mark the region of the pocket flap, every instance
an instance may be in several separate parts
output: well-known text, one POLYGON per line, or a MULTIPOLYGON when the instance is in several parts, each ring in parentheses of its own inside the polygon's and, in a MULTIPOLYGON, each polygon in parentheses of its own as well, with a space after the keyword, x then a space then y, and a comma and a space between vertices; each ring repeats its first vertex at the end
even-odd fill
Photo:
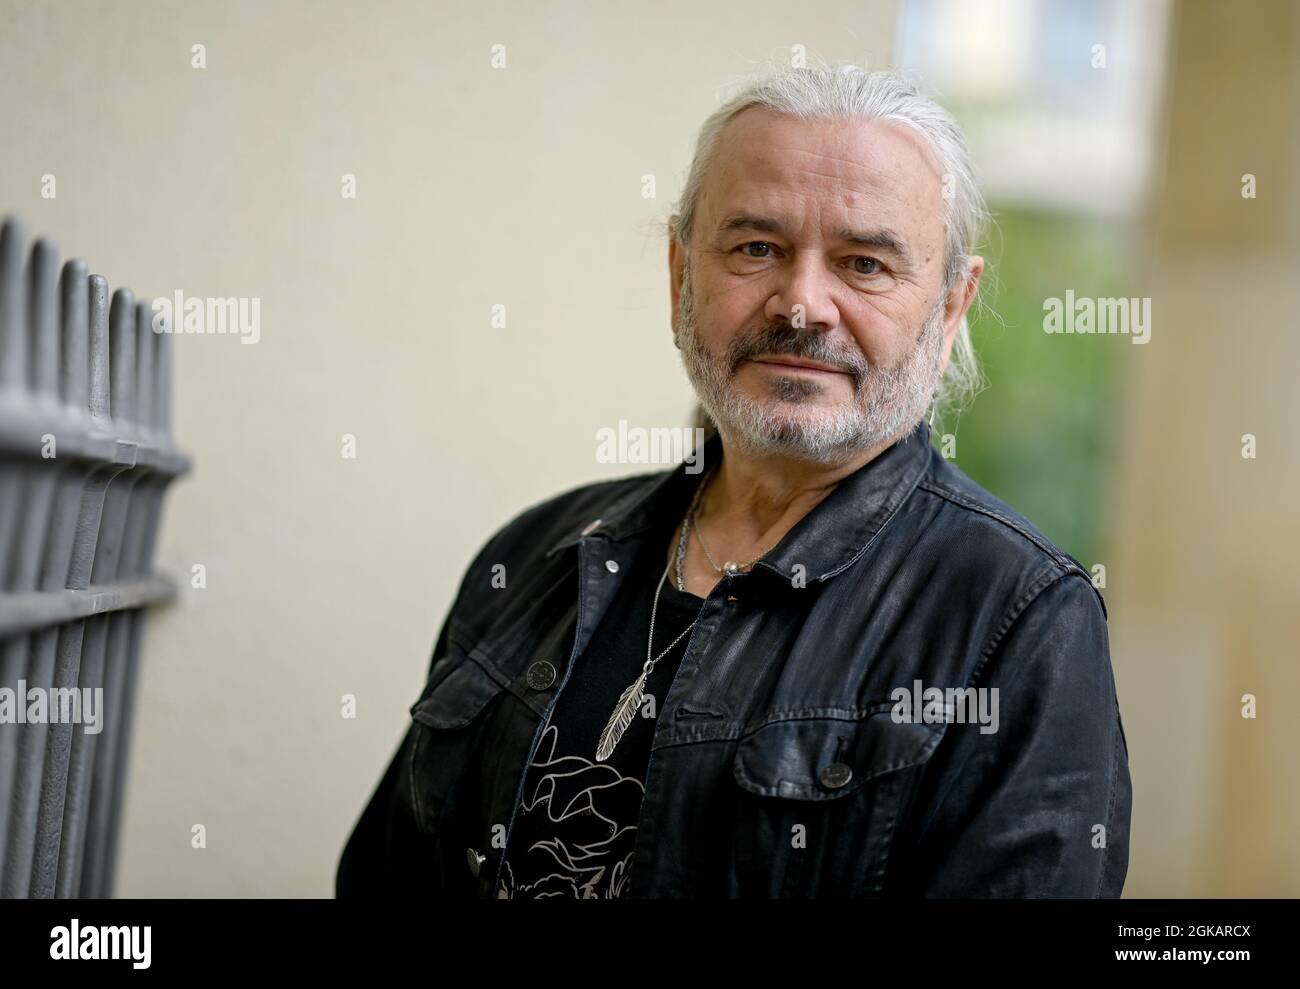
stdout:
POLYGON ((436 729, 453 729, 466 726, 481 712, 490 700, 504 689, 504 684, 499 682, 475 660, 463 654, 455 654, 450 671, 439 677, 431 677, 420 697, 409 709, 411 717, 417 722, 436 729))
POLYGON ((922 763, 931 755, 943 735, 943 725, 893 722, 887 710, 856 719, 827 717, 795 718, 768 723, 742 738, 734 758, 734 777, 740 786, 756 795, 804 800, 832 800, 851 794, 875 777, 922 763))

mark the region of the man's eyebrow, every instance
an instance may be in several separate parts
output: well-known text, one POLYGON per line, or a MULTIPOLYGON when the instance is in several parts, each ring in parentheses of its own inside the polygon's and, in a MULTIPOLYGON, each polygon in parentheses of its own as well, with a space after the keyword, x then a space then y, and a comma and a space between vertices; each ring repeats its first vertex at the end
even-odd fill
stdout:
MULTIPOLYGON (((835 233, 839 240, 853 245, 891 253, 904 265, 911 266, 911 258, 900 237, 887 229, 863 231, 843 227, 835 233)), ((742 230, 748 230, 785 235, 785 227, 779 220, 769 217, 743 213, 736 213, 725 217, 718 228, 718 233, 724 235, 742 230)))
POLYGON ((887 229, 867 231, 859 231, 843 228, 837 232, 838 239, 857 246, 880 250, 894 254, 903 264, 911 265, 910 256, 899 237, 887 229))
POLYGON ((725 234, 741 230, 752 230, 771 233, 784 234, 784 227, 778 220, 771 218, 742 213, 728 215, 721 223, 718 228, 719 234, 725 234))

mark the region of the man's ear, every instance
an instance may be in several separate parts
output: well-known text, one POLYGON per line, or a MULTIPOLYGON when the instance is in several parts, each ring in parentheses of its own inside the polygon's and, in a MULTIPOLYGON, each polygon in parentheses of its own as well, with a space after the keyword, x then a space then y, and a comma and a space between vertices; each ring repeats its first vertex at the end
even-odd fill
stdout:
POLYGON ((686 259, 686 251, 674 233, 670 233, 668 251, 668 262, 670 278, 670 322, 672 326, 674 344, 680 349, 676 325, 678 308, 680 300, 684 266, 686 259))
POLYGON ((968 258, 968 274, 963 278, 956 280, 949 292, 946 302, 945 323, 950 327, 955 327, 967 312, 976 297, 979 283, 985 268, 985 262, 982 256, 975 255, 968 258))
POLYGON ((965 277, 957 278, 949 290, 945 303, 945 323, 946 335, 950 344, 962 317, 966 314, 976 297, 980 280, 985 269, 984 259, 977 255, 968 258, 968 272, 965 277))
POLYGON ((957 279, 948 291, 945 301, 944 320, 945 331, 942 352, 942 370, 946 372, 955 338, 962 318, 967 312, 976 297, 979 283, 985 268, 984 259, 980 256, 971 256, 968 260, 968 273, 966 277, 957 279))

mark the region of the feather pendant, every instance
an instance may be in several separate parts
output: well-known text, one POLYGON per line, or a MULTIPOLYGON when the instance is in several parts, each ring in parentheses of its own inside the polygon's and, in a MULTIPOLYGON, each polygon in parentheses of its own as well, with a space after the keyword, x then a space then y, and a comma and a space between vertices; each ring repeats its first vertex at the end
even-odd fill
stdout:
POLYGON ((600 738, 595 760, 600 761, 607 759, 622 736, 631 723, 642 700, 647 677, 645 670, 622 694, 600 738))

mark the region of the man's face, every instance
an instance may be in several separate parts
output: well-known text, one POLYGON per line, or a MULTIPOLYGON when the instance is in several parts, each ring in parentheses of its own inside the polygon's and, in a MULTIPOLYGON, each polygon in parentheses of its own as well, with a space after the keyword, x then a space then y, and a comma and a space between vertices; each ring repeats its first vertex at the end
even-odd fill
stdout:
POLYGON ((700 192, 689 259, 675 238, 670 247, 675 330, 687 372, 701 401, 728 440, 759 454, 775 453, 830 464, 911 428, 923 415, 941 380, 960 320, 973 298, 983 260, 972 258, 972 276, 943 291, 945 249, 941 171, 925 140, 900 124, 840 120, 802 121, 753 107, 729 122, 700 192))

